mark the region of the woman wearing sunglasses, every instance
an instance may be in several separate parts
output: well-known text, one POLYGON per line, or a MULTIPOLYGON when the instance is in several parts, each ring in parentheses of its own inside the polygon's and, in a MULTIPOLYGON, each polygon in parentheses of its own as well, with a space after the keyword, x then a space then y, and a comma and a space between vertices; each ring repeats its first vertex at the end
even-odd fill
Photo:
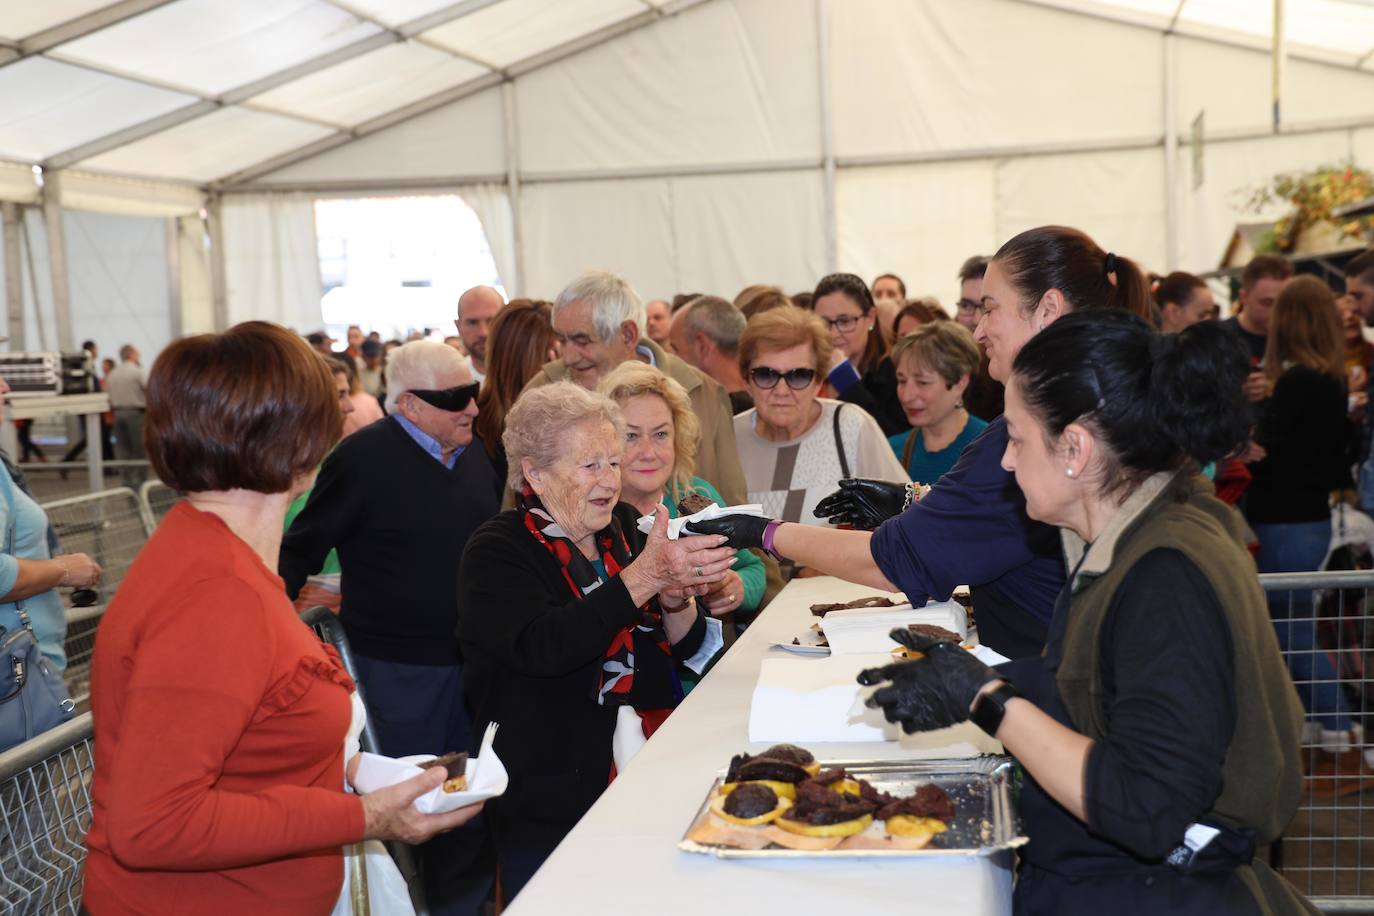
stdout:
POLYGON ((762 504, 769 515, 782 520, 817 525, 825 524, 812 513, 819 500, 834 489, 841 478, 856 476, 907 482, 908 478, 875 420, 859 406, 817 396, 832 352, 830 336, 821 320, 814 314, 792 307, 781 307, 756 316, 749 323, 738 345, 740 366, 755 407, 734 417, 736 438, 751 502, 762 504))

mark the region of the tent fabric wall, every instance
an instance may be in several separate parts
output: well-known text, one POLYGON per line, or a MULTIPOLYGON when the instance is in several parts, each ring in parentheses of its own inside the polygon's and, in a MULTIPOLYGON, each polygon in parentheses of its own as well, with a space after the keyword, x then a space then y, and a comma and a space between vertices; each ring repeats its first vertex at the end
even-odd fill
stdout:
POLYGON ((74 340, 95 339, 103 356, 117 357, 118 347, 129 342, 140 349, 146 365, 172 339, 166 225, 163 218, 140 217, 68 210, 64 215, 64 235, 68 262, 71 316, 74 340))
POLYGON ((31 167, 10 163, 0 162, 0 201, 8 201, 20 203, 34 203, 38 201, 40 192, 31 167))
POLYGON ((228 325, 251 319, 270 320, 308 334, 322 325, 320 306, 321 286, 312 196, 303 193, 227 195, 222 202, 222 213, 228 325))
POLYGON ((809 288, 824 271, 824 248, 815 228, 823 223, 822 188, 818 170, 779 173, 605 181, 539 183, 522 188, 527 295, 551 299, 572 277, 586 268, 598 267, 624 274, 644 298, 667 298, 678 292, 712 292, 731 297, 746 284, 772 282, 790 290, 809 288))
POLYGON ((67 208, 133 216, 153 216, 174 217, 196 213, 204 206, 205 192, 191 186, 65 170, 61 174, 61 203, 67 208))
POLYGON ((257 183, 264 185, 323 186, 331 183, 402 182, 420 179, 436 180, 455 175, 504 175, 507 166, 500 89, 489 89, 262 177, 257 183))
POLYGON ((714 0, 668 20, 516 79, 520 168, 527 173, 560 173, 785 161, 820 157, 819 85, 813 5, 792 0, 714 0))
POLYGON ((519 276, 514 214, 507 187, 499 184, 482 183, 457 187, 456 192, 475 212, 485 231, 499 277, 509 297, 522 289, 522 280, 519 276))

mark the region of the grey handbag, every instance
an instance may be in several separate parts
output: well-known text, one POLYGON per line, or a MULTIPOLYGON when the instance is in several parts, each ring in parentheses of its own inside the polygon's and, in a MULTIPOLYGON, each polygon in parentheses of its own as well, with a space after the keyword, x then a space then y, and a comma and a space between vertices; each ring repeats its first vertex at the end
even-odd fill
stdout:
MULTIPOLYGON (((75 705, 60 675, 42 654, 22 599, 14 603, 22 626, 13 630, 0 626, 0 751, 9 749, 69 719, 74 711, 75 705)), ((12 481, 7 473, 0 472, 0 486, 9 509, 4 552, 12 553, 16 527, 12 481)))

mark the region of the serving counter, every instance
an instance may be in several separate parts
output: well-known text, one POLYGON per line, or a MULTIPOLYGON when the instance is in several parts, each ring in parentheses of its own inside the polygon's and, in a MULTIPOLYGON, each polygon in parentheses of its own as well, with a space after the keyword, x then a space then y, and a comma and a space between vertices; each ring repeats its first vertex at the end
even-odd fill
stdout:
MULTIPOLYGON (((511 916, 542 916, 546 914, 602 916, 608 911, 699 916, 712 913, 921 914, 980 914, 1005 916, 1011 912, 1011 854, 1005 852, 986 857, 820 858, 725 860, 676 848, 716 776, 733 754, 766 748, 748 741, 749 704, 763 659, 789 656, 772 644, 789 641, 814 620, 808 609, 812 603, 851 600, 878 592, 828 577, 793 580, 708 674, 600 798, 506 911, 511 916)), ((898 742, 805 744, 822 761, 909 759, 941 755, 939 744, 978 742, 967 724, 936 742, 913 738, 898 742)))

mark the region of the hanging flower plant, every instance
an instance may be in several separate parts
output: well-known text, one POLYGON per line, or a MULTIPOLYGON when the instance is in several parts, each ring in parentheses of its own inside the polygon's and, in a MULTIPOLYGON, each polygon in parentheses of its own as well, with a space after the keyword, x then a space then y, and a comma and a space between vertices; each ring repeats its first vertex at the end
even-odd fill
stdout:
POLYGON ((1304 230, 1321 222, 1331 223, 1344 236, 1362 240, 1374 225, 1374 217, 1340 218, 1333 216, 1333 210, 1374 197, 1374 174, 1347 161, 1343 164, 1323 166, 1307 172, 1280 173, 1267 184, 1250 193, 1244 204, 1245 209, 1256 212, 1262 211, 1279 202, 1290 204, 1291 210, 1275 222, 1272 235, 1266 234, 1260 245, 1267 250, 1285 252, 1293 250, 1304 230))

